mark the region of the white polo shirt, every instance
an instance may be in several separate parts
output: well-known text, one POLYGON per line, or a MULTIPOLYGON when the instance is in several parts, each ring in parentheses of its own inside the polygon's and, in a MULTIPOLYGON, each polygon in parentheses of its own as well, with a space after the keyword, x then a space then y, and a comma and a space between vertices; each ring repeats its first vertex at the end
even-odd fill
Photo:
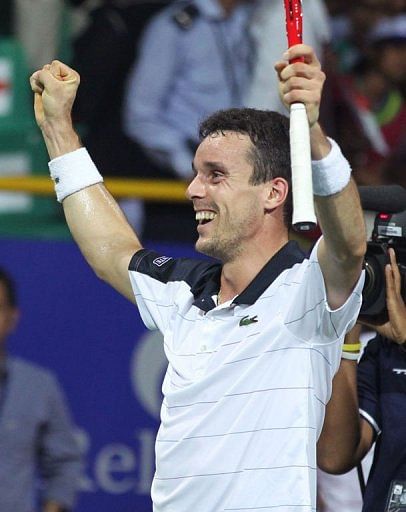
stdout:
POLYGON ((323 279, 315 246, 309 259, 305 259, 295 242, 289 242, 265 266, 245 290, 231 301, 217 306, 213 299, 219 290, 221 266, 217 263, 187 259, 172 259, 144 249, 135 254, 129 265, 130 278, 143 321, 148 328, 160 330, 164 336, 164 347, 169 363, 163 386, 164 399, 161 411, 161 423, 156 442, 156 471, 152 487, 153 511, 158 512, 281 511, 306 512, 316 511, 316 443, 322 427, 326 402, 330 397, 332 379, 339 366, 343 337, 356 321, 361 303, 362 276, 345 305, 332 312, 328 306, 323 279))

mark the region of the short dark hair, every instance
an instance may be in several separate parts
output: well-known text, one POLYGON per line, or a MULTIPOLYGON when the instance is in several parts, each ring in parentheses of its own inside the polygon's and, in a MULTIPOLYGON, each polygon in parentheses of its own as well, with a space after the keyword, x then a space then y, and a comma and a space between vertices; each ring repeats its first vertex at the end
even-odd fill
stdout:
POLYGON ((17 307, 17 298, 15 282, 14 281, 11 277, 4 269, 0 268, 0 282, 4 285, 8 302, 11 307, 17 307))
POLYGON ((284 208, 284 220, 286 225, 290 227, 292 215, 291 172, 289 136, 289 119, 285 116, 273 111, 266 111, 249 108, 234 108, 215 112, 200 124, 199 131, 199 136, 201 140, 214 133, 232 131, 248 135, 254 147, 248 158, 253 162, 253 172, 249 182, 254 186, 271 180, 276 177, 283 177, 289 183, 289 192, 284 208))

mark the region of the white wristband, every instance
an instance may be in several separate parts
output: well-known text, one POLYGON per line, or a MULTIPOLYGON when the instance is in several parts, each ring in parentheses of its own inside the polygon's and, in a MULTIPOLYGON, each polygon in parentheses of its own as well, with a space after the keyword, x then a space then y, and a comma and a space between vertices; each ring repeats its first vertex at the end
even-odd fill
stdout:
POLYGON ((357 361, 359 357, 360 353, 358 352, 353 353, 349 352, 342 351, 341 358, 344 359, 357 361))
POLYGON ((103 182, 103 178, 97 169, 86 149, 87 148, 81 148, 61 156, 54 159, 49 162, 49 166, 51 177, 55 184, 55 190, 58 202, 62 202, 66 197, 87 187, 98 183, 103 182))
POLYGON ((312 160, 313 192, 315 195, 322 196, 328 196, 339 192, 344 189, 350 180, 351 174, 351 168, 347 160, 342 153, 340 148, 336 142, 332 139, 328 138, 332 146, 330 153, 324 158, 320 160, 312 160))

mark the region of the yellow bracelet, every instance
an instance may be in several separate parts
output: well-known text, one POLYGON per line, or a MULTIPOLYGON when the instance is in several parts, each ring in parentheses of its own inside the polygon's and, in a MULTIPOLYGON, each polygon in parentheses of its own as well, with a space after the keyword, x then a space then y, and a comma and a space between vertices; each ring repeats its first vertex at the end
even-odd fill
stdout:
POLYGON ((342 351, 344 352, 355 353, 359 353, 361 349, 361 344, 359 341, 358 343, 348 344, 343 344, 342 351))

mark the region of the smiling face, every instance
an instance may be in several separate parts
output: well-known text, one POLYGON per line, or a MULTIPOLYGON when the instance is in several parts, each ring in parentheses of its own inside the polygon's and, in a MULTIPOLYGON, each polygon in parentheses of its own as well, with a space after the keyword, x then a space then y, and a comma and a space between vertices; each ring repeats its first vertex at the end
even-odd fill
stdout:
POLYGON ((250 180, 253 170, 253 164, 250 158, 250 152, 254 148, 248 135, 230 131, 221 132, 216 132, 206 137, 197 149, 193 164, 196 175, 188 188, 187 195, 192 200, 198 223, 197 229, 199 236, 195 246, 198 251, 226 262, 233 260, 238 257, 254 238, 258 236, 265 227, 265 220, 264 199, 267 194, 267 184, 251 185, 250 180))

